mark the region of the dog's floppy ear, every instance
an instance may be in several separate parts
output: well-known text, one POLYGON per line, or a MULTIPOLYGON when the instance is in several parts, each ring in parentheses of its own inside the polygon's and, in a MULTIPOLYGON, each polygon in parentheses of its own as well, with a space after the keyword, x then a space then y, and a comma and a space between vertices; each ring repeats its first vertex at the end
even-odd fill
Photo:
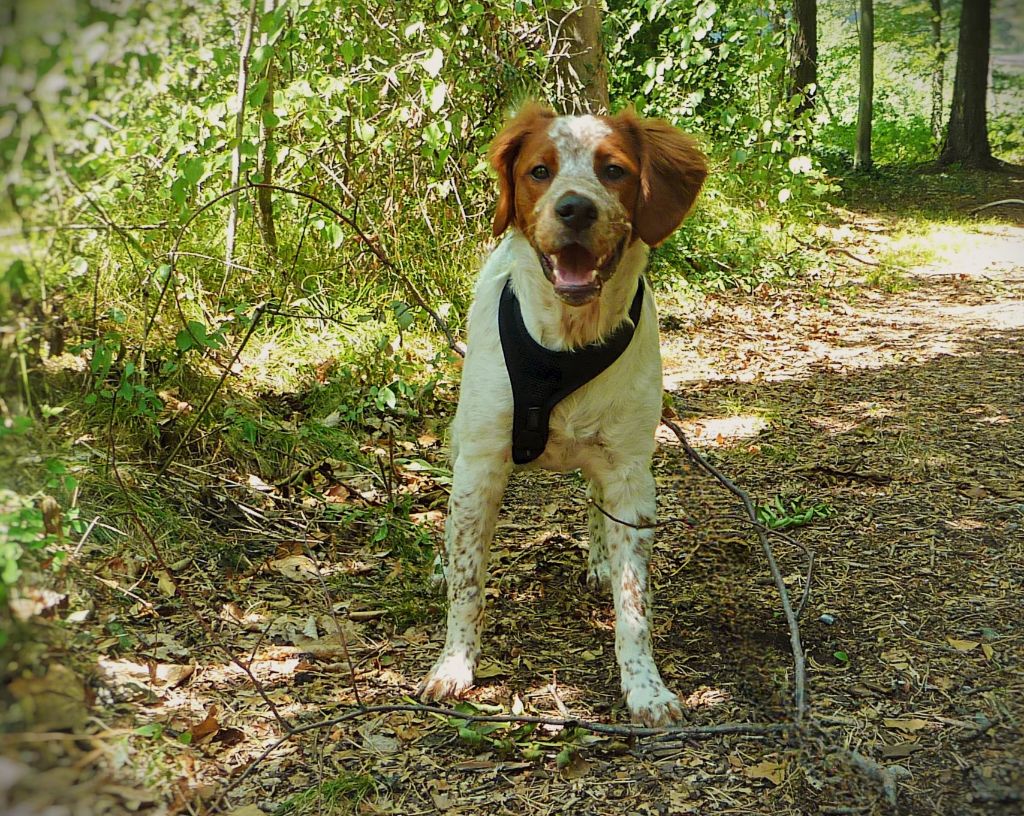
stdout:
POLYGON ((634 134, 641 157, 641 172, 639 196, 634 215, 634 232, 649 246, 656 246, 666 239, 682 222, 692 207, 702 186, 708 171, 706 158, 697 145, 695 140, 664 121, 655 119, 639 119, 629 110, 618 116, 634 134))
POLYGON ((514 167, 521 147, 527 136, 539 129, 545 127, 554 116, 553 112, 536 103, 527 103, 506 125, 491 143, 489 151, 489 160, 498 175, 499 185, 499 198, 493 221, 492 230, 495 237, 500 236, 516 219, 515 204, 514 167))

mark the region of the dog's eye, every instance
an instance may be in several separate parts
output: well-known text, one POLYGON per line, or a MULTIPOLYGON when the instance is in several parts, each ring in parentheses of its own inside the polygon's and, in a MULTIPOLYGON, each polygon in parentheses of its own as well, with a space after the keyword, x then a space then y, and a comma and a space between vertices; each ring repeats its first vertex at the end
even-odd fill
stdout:
POLYGON ((543 165, 537 165, 530 171, 530 175, 537 180, 547 180, 550 176, 550 172, 549 168, 543 165))
POLYGON ((626 174, 626 170, 621 166, 614 164, 610 164, 605 167, 604 173, 606 179, 614 181, 623 178, 626 174))

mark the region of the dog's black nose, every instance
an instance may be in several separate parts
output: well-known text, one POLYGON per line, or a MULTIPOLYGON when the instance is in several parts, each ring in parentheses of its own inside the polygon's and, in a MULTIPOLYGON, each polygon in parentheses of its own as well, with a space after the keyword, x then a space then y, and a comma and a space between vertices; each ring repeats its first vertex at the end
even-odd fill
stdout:
POLYGON ((597 208, 593 201, 586 197, 571 193, 565 195, 558 200, 555 206, 555 212, 563 223, 569 228, 579 232, 588 228, 597 220, 598 214, 597 208))

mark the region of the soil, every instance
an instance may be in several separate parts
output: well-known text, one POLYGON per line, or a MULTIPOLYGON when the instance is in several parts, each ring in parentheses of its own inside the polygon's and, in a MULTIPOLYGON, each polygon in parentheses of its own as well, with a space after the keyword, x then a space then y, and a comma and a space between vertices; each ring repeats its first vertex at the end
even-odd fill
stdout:
MULTIPOLYGON (((297 734, 239 775, 284 733, 282 723, 311 724, 362 704, 406 704, 441 643, 442 603, 408 553, 369 540, 356 514, 341 526, 267 485, 242 484, 250 506, 291 508, 256 524, 246 569, 226 570, 209 551, 182 564, 160 565, 141 540, 137 564, 83 547, 80 565, 100 582, 91 600, 25 596, 38 640, 28 649, 38 670, 13 680, 16 710, 30 728, 0 737, 0 797, 18 814, 205 813, 212 809, 251 816, 283 805, 292 813, 493 814, 1013 814, 1024 806, 1024 229, 1012 207, 974 228, 967 243, 877 289, 861 281, 899 223, 892 212, 846 213, 848 274, 662 305, 666 381, 678 417, 698 449, 767 508, 762 516, 814 553, 811 593, 800 618, 811 706, 802 730, 668 741, 542 726, 533 731, 465 725, 421 712, 378 713, 297 734)), ((656 585, 655 653, 667 683, 685 699, 688 725, 792 722, 793 660, 780 603, 758 544, 733 497, 696 469, 664 428, 655 464, 661 514, 653 567, 656 585)), ((610 599, 583 583, 587 541, 582 486, 577 478, 534 473, 514 477, 493 548, 489 616, 479 683, 468 699, 478 713, 515 713, 625 724, 614 657, 610 599)), ((436 535, 444 484, 409 472, 403 482, 417 493, 415 518, 436 535)), ((800 598, 808 566, 806 553, 779 537, 773 545, 793 597, 800 598)), ((335 502, 370 502, 351 481, 332 487, 335 502)), ((424 435, 413 452, 439 459, 438 441, 424 435)), ((185 471, 171 472, 165 492, 185 491, 185 471)))

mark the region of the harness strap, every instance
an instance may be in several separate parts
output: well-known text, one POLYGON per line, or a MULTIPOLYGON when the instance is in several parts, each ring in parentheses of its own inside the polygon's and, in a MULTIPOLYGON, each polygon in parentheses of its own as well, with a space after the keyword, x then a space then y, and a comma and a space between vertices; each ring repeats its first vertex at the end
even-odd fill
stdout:
POLYGON ((596 377, 618 359, 629 345, 640 319, 644 293, 644 283, 641 277, 629 311, 630 322, 624 320, 604 342, 566 351, 556 351, 545 348, 530 335, 523 320, 520 304, 511 287, 511 280, 507 281, 500 298, 498 320, 501 345, 513 392, 514 404, 512 439, 512 457, 515 464, 526 464, 542 454, 548 441, 550 414, 554 407, 567 396, 596 377))

